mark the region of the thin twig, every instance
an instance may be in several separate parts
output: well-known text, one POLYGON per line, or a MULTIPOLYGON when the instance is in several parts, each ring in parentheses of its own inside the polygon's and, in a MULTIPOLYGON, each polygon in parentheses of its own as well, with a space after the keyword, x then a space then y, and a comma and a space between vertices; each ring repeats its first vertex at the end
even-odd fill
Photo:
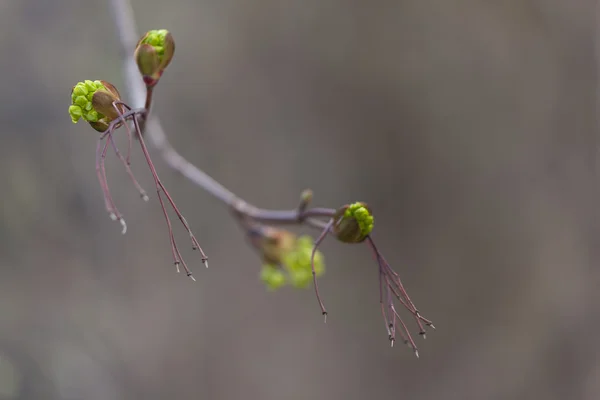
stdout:
POLYGON ((182 157, 170 144, 158 118, 154 115, 149 114, 153 90, 147 91, 132 55, 139 38, 136 31, 136 24, 131 5, 128 0, 110 0, 109 5, 115 23, 124 62, 123 71, 128 95, 131 99, 131 104, 134 108, 141 107, 146 111, 145 116, 142 120, 146 124, 145 129, 149 142, 160 154, 169 167, 177 171, 189 180, 209 193, 230 207, 252 219, 265 223, 280 224, 302 224, 322 230, 327 223, 318 219, 319 217, 330 218, 336 210, 326 209, 301 210, 297 209, 285 210, 276 210, 262 209, 254 206, 243 200, 206 173, 182 157))
MULTIPOLYGON (((124 124, 125 126, 128 138, 128 149, 126 158, 122 155, 117 146, 112 136, 112 134, 107 136, 109 140, 116 155, 120 159, 124 166, 132 182, 138 191, 141 197, 144 201, 148 201, 149 197, 147 196, 146 192, 141 186, 135 177, 131 168, 130 158, 132 146, 132 133, 130 129, 128 124, 124 124)), ((117 108, 117 104, 112 104, 120 115, 125 111, 124 107, 117 108)))
POLYGON ((107 179, 105 165, 105 160, 108 148, 112 138, 112 131, 108 131, 99 139, 96 154, 96 170, 101 187, 103 191, 106 208, 112 220, 119 221, 122 227, 122 234, 125 234, 127 230, 127 225, 122 215, 116 207, 109 189, 107 179), (103 148, 101 144, 104 137, 108 138, 103 148))
MULTIPOLYGON (((137 136, 156 183, 157 194, 168 225, 174 261, 177 267, 182 264, 189 276, 191 275, 176 245, 171 226, 162 197, 163 193, 189 234, 195 249, 199 249, 205 262, 206 258, 185 220, 168 194, 157 175, 144 142, 144 137, 148 138, 150 143, 160 154, 168 166, 228 206, 252 239, 254 230, 269 224, 301 224, 320 229, 322 233, 315 242, 310 258, 315 291, 322 313, 326 318, 327 312, 320 297, 314 264, 315 253, 327 234, 331 233, 334 220, 337 210, 327 208, 307 208, 313 193, 305 191, 302 195, 300 204, 296 208, 287 210, 275 210, 258 208, 243 200, 203 171, 182 157, 170 144, 158 118, 150 113, 154 88, 145 85, 132 55, 139 38, 136 32, 135 20, 129 0, 109 0, 110 8, 115 23, 124 62, 123 68, 126 87, 133 106, 140 107, 120 114, 109 126, 109 133, 122 125, 127 125, 127 120, 133 120, 137 136)), ((392 347, 396 339, 396 334, 419 355, 417 347, 405 323, 396 310, 393 300, 397 299, 413 316, 419 329, 419 333, 425 337, 425 326, 435 329, 431 321, 421 315, 408 295, 398 275, 390 266, 375 245, 371 237, 367 236, 367 242, 375 256, 379 269, 380 300, 381 310, 392 347)), ((99 148, 100 160, 97 164, 101 184, 105 193, 105 201, 109 210, 116 210, 107 188, 103 162, 109 140, 112 144, 112 137, 109 137, 103 151, 99 148)), ((115 147, 118 157, 123 158, 115 147)), ((126 162, 130 161, 128 151, 126 162)))
POLYGON ((314 262, 315 255, 319 247, 330 231, 335 219, 331 219, 327 224, 318 238, 315 240, 310 259, 312 273, 315 292, 316 297, 319 303, 325 322, 327 318, 327 312, 319 293, 318 285, 316 277, 316 273, 315 269, 314 262))

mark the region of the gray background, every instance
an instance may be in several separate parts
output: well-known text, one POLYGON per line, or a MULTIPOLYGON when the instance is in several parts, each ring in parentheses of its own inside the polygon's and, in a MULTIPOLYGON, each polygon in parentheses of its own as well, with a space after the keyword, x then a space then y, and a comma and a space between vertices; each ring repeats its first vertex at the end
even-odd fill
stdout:
MULTIPOLYGON (((59 0, 5 0, 0 3, 0 179, 2 202, 0 217, 0 399, 447 399, 596 399, 600 397, 600 362, 596 337, 600 322, 596 148, 596 114, 595 5, 590 1, 537 0, 484 1, 244 0, 133 1, 139 29, 168 28, 178 44, 174 60, 157 88, 155 109, 177 150, 248 201, 265 207, 288 208, 296 204, 301 189, 313 188, 316 205, 334 207, 355 200, 366 200, 376 212, 375 240, 402 277, 415 303, 439 328, 421 344, 420 361, 403 345, 390 350, 379 311, 377 269, 367 248, 328 241, 324 247, 328 269, 320 286, 331 316, 324 326, 312 290, 266 291, 258 278, 260 262, 223 205, 172 171, 154 154, 160 175, 194 228, 212 263, 208 271, 188 248, 183 230, 176 226, 198 284, 174 273, 164 221, 155 197, 142 204, 114 156, 109 163, 109 182, 130 229, 124 238, 107 216, 93 166, 97 134, 85 124, 72 125, 67 114, 70 89, 80 79, 106 79, 125 91, 116 33, 105 1, 59 0)), ((138 148, 134 154, 134 168, 151 195, 153 185, 138 148)))

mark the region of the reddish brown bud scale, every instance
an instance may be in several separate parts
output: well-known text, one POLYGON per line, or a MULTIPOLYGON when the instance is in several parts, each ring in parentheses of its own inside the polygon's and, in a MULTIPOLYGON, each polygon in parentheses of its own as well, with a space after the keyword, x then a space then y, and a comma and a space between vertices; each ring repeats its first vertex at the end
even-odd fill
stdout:
POLYGON ((264 227, 260 240, 257 246, 265 263, 278 265, 283 263, 283 255, 292 250, 297 239, 296 235, 289 231, 270 227, 264 227))

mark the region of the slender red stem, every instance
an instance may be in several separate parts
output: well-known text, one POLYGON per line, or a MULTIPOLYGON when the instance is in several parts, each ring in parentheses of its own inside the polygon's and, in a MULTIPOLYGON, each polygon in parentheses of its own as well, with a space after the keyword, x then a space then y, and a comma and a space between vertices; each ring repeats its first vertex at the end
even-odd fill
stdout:
POLYGON ((313 247, 311 254, 311 266, 314 285, 315 291, 316 296, 320 306, 321 310, 326 322, 327 312, 323 303, 320 296, 318 285, 316 277, 316 273, 314 265, 314 260, 316 252, 318 248, 325 238, 329 232, 335 220, 331 219, 327 224, 320 235, 316 240, 313 247))
POLYGON ((158 196, 169 231, 169 235, 171 240, 172 249, 176 265, 182 264, 188 276, 195 280, 192 275, 185 261, 182 257, 175 240, 171 223, 164 203, 162 199, 162 194, 164 194, 182 223, 192 238, 193 247, 201 251, 202 257, 202 262, 207 263, 207 258, 198 243, 190 229, 185 219, 179 211, 170 195, 160 180, 160 179, 152 161, 142 135, 140 133, 140 126, 135 114, 133 120, 138 139, 143 153, 154 179, 158 196))
POLYGON ((96 170, 104 196, 106 208, 110 215, 111 219, 119 221, 122 226, 122 233, 126 234, 127 226, 123 217, 116 207, 112 198, 108 185, 105 167, 105 160, 109 144, 112 139, 112 132, 108 131, 99 139, 96 154, 96 170), (101 144, 104 137, 108 138, 102 149, 101 144))
POLYGON ((380 301, 384 320, 388 329, 389 338, 393 341, 395 338, 395 333, 398 332, 405 342, 412 347, 418 358, 418 349, 405 323, 395 308, 393 301, 393 296, 411 313, 415 320, 419 329, 419 334, 425 336, 426 331, 423 324, 435 329, 431 321, 422 316, 410 298, 401 281, 399 276, 389 265, 379 251, 372 238, 368 236, 367 241, 378 263, 379 269, 380 295, 380 301), (386 300, 387 306, 390 310, 392 323, 389 323, 389 319, 385 310, 383 296, 384 286, 387 297, 386 300), (396 319, 399 321, 402 327, 402 331, 397 331, 396 326, 396 319))

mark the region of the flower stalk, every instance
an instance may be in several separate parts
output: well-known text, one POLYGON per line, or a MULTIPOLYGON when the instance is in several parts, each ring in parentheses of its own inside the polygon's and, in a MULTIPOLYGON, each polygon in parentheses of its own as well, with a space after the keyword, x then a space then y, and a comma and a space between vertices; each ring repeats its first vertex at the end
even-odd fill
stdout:
POLYGON ((147 110, 133 110, 127 105, 121 101, 117 90, 113 85, 105 81, 85 81, 77 84, 72 91, 72 103, 68 110, 74 123, 82 119, 88 122, 94 129, 102 132, 96 151, 96 169, 99 182, 104 195, 105 207, 111 219, 120 222, 123 234, 127 233, 127 225, 123 216, 116 206, 109 188, 106 173, 105 162, 109 146, 113 148, 114 152, 124 165, 130 178, 143 200, 148 201, 148 197, 145 190, 139 184, 130 167, 130 159, 133 134, 127 121, 129 119, 133 122, 134 132, 140 144, 141 149, 154 180, 158 199, 167 224, 173 259, 178 272, 181 264, 189 278, 195 279, 182 256, 174 236, 172 224, 168 214, 163 196, 167 201, 188 233, 194 250, 200 251, 203 263, 208 267, 207 258, 195 236, 192 232, 188 223, 179 210, 171 196, 160 179, 141 134, 141 129, 138 118, 147 115, 147 110), (113 138, 115 131, 124 126, 129 139, 127 157, 122 156, 113 138))

